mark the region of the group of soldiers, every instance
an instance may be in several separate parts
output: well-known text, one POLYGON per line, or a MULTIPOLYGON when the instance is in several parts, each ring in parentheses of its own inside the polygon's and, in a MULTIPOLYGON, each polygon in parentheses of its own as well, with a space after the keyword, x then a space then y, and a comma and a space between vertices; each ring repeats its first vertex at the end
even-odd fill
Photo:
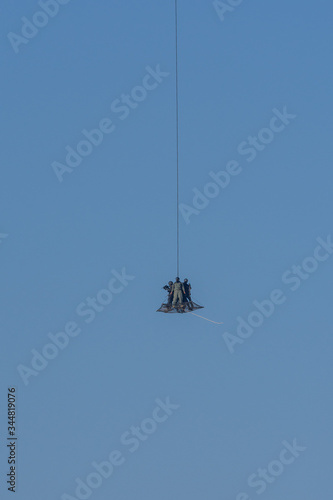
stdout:
POLYGON ((167 307, 171 310, 173 306, 181 311, 185 311, 185 306, 186 308, 186 304, 191 311, 193 307, 191 296, 191 285, 186 278, 182 284, 179 277, 176 277, 175 282, 169 281, 168 284, 163 287, 168 293, 167 307))

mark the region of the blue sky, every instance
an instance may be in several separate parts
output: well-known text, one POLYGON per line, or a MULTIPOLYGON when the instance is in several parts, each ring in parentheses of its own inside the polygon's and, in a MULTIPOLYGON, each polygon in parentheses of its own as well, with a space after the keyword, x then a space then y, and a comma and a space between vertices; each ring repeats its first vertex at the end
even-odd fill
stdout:
MULTIPOLYGON (((162 286, 176 275, 176 184, 174 6, 172 1, 119 2, 113 1, 53 3, 53 19, 35 13, 42 8, 33 0, 3 1, 1 20, 1 55, 6 76, 2 80, 2 138, 0 248, 2 320, 1 377, 1 424, 3 443, 6 438, 6 388, 17 387, 17 499, 30 500, 77 498, 76 478, 86 482, 94 463, 104 462, 117 449, 124 460, 100 486, 86 490, 87 498, 225 500, 327 498, 330 491, 332 406, 330 399, 332 328, 331 288, 333 261, 330 244, 332 203, 331 136, 332 78, 331 60, 333 8, 329 2, 241 2, 221 20, 211 0, 178 0, 179 22, 180 202, 195 211, 187 222, 180 218, 180 276, 191 281, 194 298, 205 307, 201 315, 223 324, 218 326, 191 315, 166 315, 155 312, 165 298, 162 286), (231 162, 237 163, 238 174, 199 210, 192 197, 207 192, 211 172, 226 171, 231 162), (102 121, 107 130, 98 146, 87 146, 89 154, 74 168, 66 164, 67 147, 75 149, 102 121), (31 363, 36 353, 42 353, 51 337, 67 329, 63 349, 49 347, 50 360, 31 363), (148 430, 133 453, 122 435, 140 424, 148 430), (47 24, 22 42, 10 42, 8 32, 21 36, 27 20, 47 24), (267 318, 254 305, 279 295, 281 304, 266 305, 267 318), (281 463, 281 455, 295 440, 302 451, 288 454, 289 464, 281 463), (255 487, 248 482, 259 481, 260 468, 279 472, 255 487), (122 114, 117 107, 126 94, 138 96, 122 114), (243 150, 259 136, 253 161, 243 150), (54 161, 68 168, 59 181, 54 169, 54 161), (285 110, 292 118, 272 122, 272 118, 285 110), (243 338, 236 330, 241 321, 247 321, 243 338), (161 409, 169 400, 174 410, 161 409), (164 76, 147 77, 155 70, 164 76), (143 82, 154 88, 142 90, 143 82), (92 302, 97 297, 106 304, 92 302)), ((7 449, 1 448, 1 472, 8 473, 7 449)), ((1 498, 11 498, 3 479, 1 498)))

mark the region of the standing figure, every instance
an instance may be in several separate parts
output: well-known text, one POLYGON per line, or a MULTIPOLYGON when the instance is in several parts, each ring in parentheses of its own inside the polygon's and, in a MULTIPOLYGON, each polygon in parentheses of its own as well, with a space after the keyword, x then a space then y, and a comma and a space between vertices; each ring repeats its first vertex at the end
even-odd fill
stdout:
POLYGON ((168 293, 167 304, 167 308, 171 310, 173 297, 172 285, 173 287, 173 282, 171 281, 169 281, 168 284, 163 287, 168 293))
POLYGON ((178 305, 180 306, 181 310, 184 310, 183 299, 183 294, 185 294, 184 284, 180 282, 180 278, 176 276, 176 280, 172 287, 173 297, 173 299, 172 304, 174 308, 177 304, 178 305))
POLYGON ((189 283, 187 278, 185 279, 184 280, 183 286, 184 288, 185 302, 188 303, 188 306, 191 311, 193 309, 193 305, 191 297, 191 284, 189 283))

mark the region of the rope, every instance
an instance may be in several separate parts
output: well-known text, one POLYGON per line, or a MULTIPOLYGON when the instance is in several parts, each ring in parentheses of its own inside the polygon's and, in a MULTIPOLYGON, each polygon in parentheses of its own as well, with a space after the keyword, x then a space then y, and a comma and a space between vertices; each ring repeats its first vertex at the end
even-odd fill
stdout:
POLYGON ((192 312, 190 313, 193 314, 193 315, 208 321, 219 325, 224 323, 222 322, 216 322, 204 317, 199 315, 192 312))
POLYGON ((177 163, 177 276, 179 276, 179 117, 178 94, 178 17, 177 13, 178 11, 177 4, 177 0, 175 0, 175 38, 176 60, 175 59, 176 67, 176 125, 176 141, 177 163))

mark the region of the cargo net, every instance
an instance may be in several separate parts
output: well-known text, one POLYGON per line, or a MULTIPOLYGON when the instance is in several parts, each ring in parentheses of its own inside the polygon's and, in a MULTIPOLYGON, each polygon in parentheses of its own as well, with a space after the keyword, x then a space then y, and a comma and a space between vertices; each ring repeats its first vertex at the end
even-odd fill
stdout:
POLYGON ((170 304, 166 303, 162 303, 161 307, 155 312, 172 313, 182 313, 191 312, 198 309, 205 308, 204 307, 192 301, 188 301, 186 302, 181 303, 183 304, 178 303, 175 305, 170 304))

